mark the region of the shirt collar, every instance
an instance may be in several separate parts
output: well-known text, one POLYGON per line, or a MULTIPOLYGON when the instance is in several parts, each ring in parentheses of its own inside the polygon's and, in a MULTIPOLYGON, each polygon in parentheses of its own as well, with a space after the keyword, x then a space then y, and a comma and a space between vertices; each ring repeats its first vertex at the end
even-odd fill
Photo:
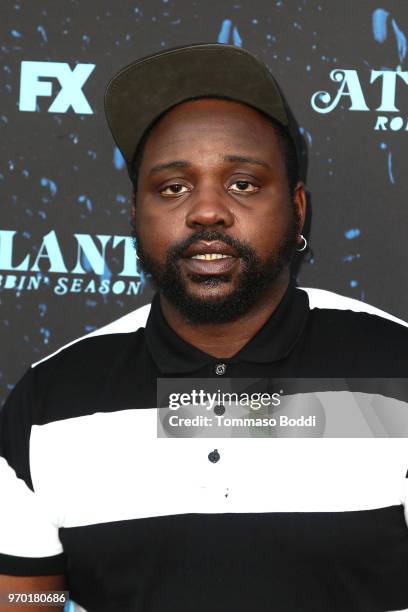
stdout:
POLYGON ((307 293, 296 287, 294 279, 292 279, 281 301, 271 316, 257 333, 236 355, 228 359, 216 358, 198 349, 181 338, 167 323, 162 313, 158 292, 154 295, 151 308, 145 330, 147 346, 159 370, 164 373, 178 373, 193 372, 220 360, 237 363, 242 362, 252 362, 265 363, 281 360, 289 354, 296 343, 305 325, 309 309, 309 303, 307 293))

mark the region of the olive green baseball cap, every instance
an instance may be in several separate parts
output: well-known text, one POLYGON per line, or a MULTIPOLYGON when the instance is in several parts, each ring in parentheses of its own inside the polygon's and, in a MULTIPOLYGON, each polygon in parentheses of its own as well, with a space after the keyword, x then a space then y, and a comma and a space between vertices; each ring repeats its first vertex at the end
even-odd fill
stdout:
POLYGON ((115 142, 126 162, 129 173, 137 146, 147 128, 161 115, 176 105, 190 99, 209 96, 228 98, 248 105, 264 113, 279 123, 291 137, 300 162, 301 140, 297 123, 276 81, 267 67, 250 52, 234 46, 216 43, 198 43, 185 46, 168 49, 139 59, 128 65, 111 78, 106 88, 105 97, 105 110, 107 121, 115 142))

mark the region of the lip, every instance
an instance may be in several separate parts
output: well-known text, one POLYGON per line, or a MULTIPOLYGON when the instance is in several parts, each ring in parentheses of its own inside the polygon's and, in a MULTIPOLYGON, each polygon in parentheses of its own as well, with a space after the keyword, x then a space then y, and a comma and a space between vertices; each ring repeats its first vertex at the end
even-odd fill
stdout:
MULTIPOLYGON (((207 275, 215 275, 213 276, 224 274, 230 272, 239 261, 239 258, 231 256, 221 259, 205 260, 186 258, 181 258, 182 265, 191 273, 207 275)), ((208 253, 208 246, 206 251, 208 253)))
MULTIPOLYGON (((198 241, 189 246, 183 254, 182 257, 188 259, 195 255, 210 253, 214 253, 221 254, 229 256, 233 258, 238 258, 238 255, 234 249, 228 245, 221 241, 198 241)), ((222 260, 213 260, 209 263, 213 263, 213 261, 224 261, 222 260)))
POLYGON ((206 275, 212 275, 216 276, 228 273, 233 270, 239 260, 239 256, 233 248, 221 241, 205 241, 201 240, 194 243, 187 248, 183 255, 181 260, 186 269, 191 273, 206 275), (205 260, 191 258, 195 255, 201 255, 207 253, 215 253, 227 256, 221 259, 205 260))

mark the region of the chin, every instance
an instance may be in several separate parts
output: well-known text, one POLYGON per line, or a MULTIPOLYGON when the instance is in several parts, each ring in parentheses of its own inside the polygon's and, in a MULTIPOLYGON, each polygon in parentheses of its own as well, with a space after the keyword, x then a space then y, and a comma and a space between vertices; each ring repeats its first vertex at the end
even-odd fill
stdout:
POLYGON ((190 282, 184 285, 184 289, 185 295, 189 298, 212 302, 227 298, 234 292, 235 288, 231 282, 227 282, 216 277, 201 279, 199 282, 190 282))
POLYGON ((186 299, 192 302, 197 302, 197 304, 201 304, 203 306, 211 306, 219 304, 222 304, 233 294, 224 292, 223 293, 217 292, 199 292, 201 293, 186 292, 186 299))

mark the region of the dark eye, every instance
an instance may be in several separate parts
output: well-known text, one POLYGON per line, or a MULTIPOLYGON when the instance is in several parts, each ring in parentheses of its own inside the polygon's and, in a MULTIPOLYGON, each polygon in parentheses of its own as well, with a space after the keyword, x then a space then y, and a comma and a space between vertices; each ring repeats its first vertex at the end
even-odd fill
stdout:
POLYGON ((258 187, 256 186, 252 183, 248 181, 240 180, 241 181, 236 181, 231 185, 230 190, 233 185, 236 185, 236 189, 231 189, 236 192, 252 193, 258 190, 258 187))
POLYGON ((176 195, 184 193, 188 191, 187 187, 183 185, 179 184, 172 184, 159 191, 163 195, 176 195), (182 191, 182 189, 185 189, 186 191, 182 191))

